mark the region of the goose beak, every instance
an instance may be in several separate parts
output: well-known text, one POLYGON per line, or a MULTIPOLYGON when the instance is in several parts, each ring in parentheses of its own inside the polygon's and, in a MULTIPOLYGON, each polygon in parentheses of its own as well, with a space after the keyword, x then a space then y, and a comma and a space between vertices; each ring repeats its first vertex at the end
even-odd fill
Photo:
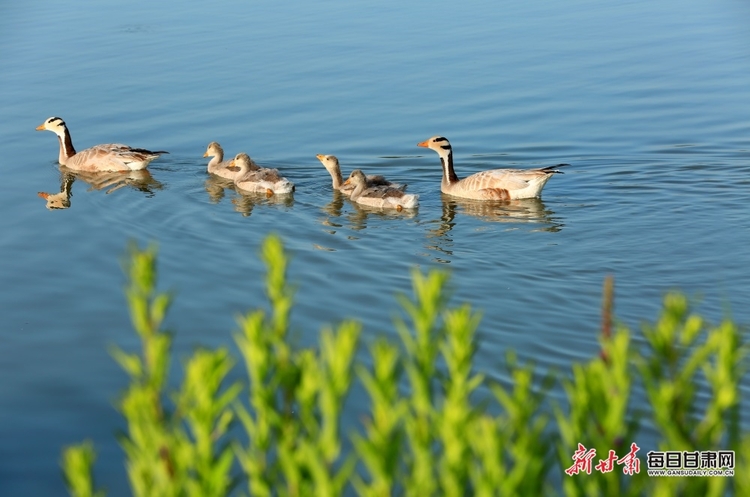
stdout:
POLYGON ((422 147, 428 148, 429 147, 428 142, 430 140, 425 140, 425 141, 418 143, 417 146, 422 147))
POLYGON ((38 192, 38 196, 46 200, 50 195, 49 193, 43 192, 38 192))
POLYGON ((206 151, 203 155, 204 158, 208 157, 208 151, 206 151))
POLYGON ((351 178, 350 178, 346 180, 343 184, 344 185, 351 185, 351 178))
POLYGON ((42 124, 40 125, 35 128, 37 131, 41 131, 45 130, 44 124, 42 124))
POLYGON ((324 155, 322 154, 317 154, 316 157, 319 160, 323 160, 324 155))
POLYGON ((236 163, 235 159, 232 159, 229 164, 228 167, 235 167, 235 161, 236 163))

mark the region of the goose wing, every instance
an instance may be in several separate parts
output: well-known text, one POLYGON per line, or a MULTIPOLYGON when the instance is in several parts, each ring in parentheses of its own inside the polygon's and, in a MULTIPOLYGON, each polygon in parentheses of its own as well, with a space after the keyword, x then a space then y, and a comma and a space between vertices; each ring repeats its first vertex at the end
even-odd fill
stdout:
POLYGON ((390 197, 399 198, 404 196, 404 192, 400 189, 385 185, 374 185, 376 186, 371 186, 364 191, 361 196, 369 198, 379 198, 384 199, 390 197))
POLYGON ((102 144, 94 146, 77 153, 69 159, 67 166, 75 169, 84 170, 108 170, 119 171, 145 168, 148 163, 166 151, 153 151, 137 148, 133 148, 127 145, 114 143, 115 144, 102 144))
POLYGON ((259 168, 254 162, 253 164, 256 169, 252 169, 244 175, 236 180, 238 182, 256 182, 254 183, 266 182, 275 183, 283 179, 277 169, 259 168))
POLYGON ((367 175, 366 177, 368 186, 386 186, 398 189, 404 191, 408 185, 403 185, 398 183, 394 183, 387 180, 384 176, 380 175, 367 175))
POLYGON ((551 173, 539 169, 527 170, 505 169, 496 169, 476 173, 461 180, 461 186, 468 190, 499 189, 510 191, 523 189, 528 187, 531 182, 545 176, 551 173))

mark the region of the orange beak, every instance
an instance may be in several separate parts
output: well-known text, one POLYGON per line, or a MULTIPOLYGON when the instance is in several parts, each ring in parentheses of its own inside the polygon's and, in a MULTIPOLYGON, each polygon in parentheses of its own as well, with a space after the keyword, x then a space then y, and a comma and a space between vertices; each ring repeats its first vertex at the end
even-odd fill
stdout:
POLYGON ((41 131, 45 130, 44 124, 42 124, 40 125, 35 128, 37 131, 41 131))
POLYGON ((343 184, 344 185, 351 185, 351 178, 350 178, 346 180, 343 184))
POLYGON ((38 192, 38 196, 44 199, 49 199, 47 198, 51 195, 49 193, 43 192, 38 192))
POLYGON ((235 167, 235 159, 232 159, 229 164, 228 167, 235 167))
POLYGON ((417 146, 422 147, 429 148, 428 141, 430 140, 425 140, 425 141, 418 143, 417 146))
POLYGON ((208 157, 208 151, 206 151, 203 155, 204 158, 208 157))
POLYGON ((324 156, 323 154, 317 154, 316 157, 317 159, 322 160, 324 156))

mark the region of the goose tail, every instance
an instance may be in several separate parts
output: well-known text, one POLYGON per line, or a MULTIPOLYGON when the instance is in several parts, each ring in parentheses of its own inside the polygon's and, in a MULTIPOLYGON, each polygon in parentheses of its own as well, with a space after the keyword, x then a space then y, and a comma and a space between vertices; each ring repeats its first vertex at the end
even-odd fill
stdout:
POLYGON ((542 171, 546 173, 554 173, 563 174, 563 172, 556 169, 558 168, 567 167, 571 165, 566 163, 562 163, 553 166, 549 166, 541 169, 541 171, 542 171))

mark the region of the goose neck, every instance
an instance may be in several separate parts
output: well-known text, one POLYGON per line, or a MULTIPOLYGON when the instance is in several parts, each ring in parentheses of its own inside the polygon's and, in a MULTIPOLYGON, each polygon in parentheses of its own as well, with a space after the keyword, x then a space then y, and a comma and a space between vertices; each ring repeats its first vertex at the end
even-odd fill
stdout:
POLYGON ((222 162, 224 160, 224 156, 223 151, 219 150, 215 150, 215 154, 209 162, 210 167, 211 166, 215 166, 222 162))
POLYGON ((356 184, 355 185, 354 189, 350 195, 350 199, 354 201, 361 196, 365 189, 365 184, 361 182, 356 184))
POLYGON ((57 134, 60 146, 60 149, 58 162, 64 166, 70 158, 76 154, 76 152, 73 146, 71 136, 66 126, 63 130, 62 134, 57 134))
POLYGON ((441 160, 443 171, 443 183, 450 184, 458 182, 459 180, 454 170, 453 158, 452 154, 452 150, 440 150, 439 155, 441 160))
POLYGON ((340 168, 336 167, 329 170, 332 180, 332 184, 333 188, 338 190, 342 187, 343 183, 343 179, 340 168))

